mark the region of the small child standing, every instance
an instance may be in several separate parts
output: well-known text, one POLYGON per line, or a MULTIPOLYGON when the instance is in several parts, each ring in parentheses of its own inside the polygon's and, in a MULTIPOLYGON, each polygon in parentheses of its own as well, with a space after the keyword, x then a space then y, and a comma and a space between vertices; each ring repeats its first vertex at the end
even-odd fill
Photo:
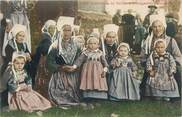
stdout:
POLYGON ((151 54, 147 60, 147 65, 146 69, 149 75, 147 79, 147 82, 145 92, 146 90, 145 95, 147 96, 151 96, 156 98, 157 99, 162 99, 168 101, 170 101, 170 98, 175 97, 179 97, 179 92, 177 84, 173 74, 176 72, 176 64, 174 59, 172 55, 169 53, 165 51, 166 47, 166 43, 164 39, 158 39, 158 40, 154 42, 154 50, 151 54))
POLYGON ((24 66, 26 61, 26 57, 24 53, 20 52, 15 52, 13 53, 12 62, 12 66, 9 66, 8 70, 5 72, 9 72, 8 88, 9 92, 8 95, 8 99, 9 109, 12 110, 23 110, 29 112, 38 111, 42 111, 47 109, 51 107, 51 103, 46 99, 38 93, 36 91, 32 90, 32 84, 30 76, 28 75, 24 69, 24 66))
POLYGON ((117 50, 117 54, 115 58, 111 61, 111 65, 113 70, 113 72, 111 76, 109 88, 109 96, 110 100, 119 101, 123 100, 121 99, 136 100, 140 100, 139 88, 140 82, 140 81, 136 79, 136 73, 137 67, 135 63, 134 63, 132 59, 129 55, 129 53, 130 49, 128 44, 126 43, 122 43, 118 46, 117 50))
POLYGON ((80 56, 76 61, 72 67, 75 69, 78 67, 80 67, 82 64, 81 73, 81 79, 80 88, 83 92, 83 98, 86 99, 107 99, 107 94, 108 88, 105 75, 106 74, 108 65, 106 61, 102 51, 100 50, 99 49, 99 39, 93 36, 94 37, 89 37, 87 41, 87 49, 83 51, 83 52, 80 56))

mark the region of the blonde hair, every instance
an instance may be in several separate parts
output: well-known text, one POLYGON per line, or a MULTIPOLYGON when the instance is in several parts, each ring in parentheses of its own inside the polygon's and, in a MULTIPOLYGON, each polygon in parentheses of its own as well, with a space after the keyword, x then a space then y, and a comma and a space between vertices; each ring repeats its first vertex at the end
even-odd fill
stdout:
POLYGON ((13 60, 13 63, 19 59, 23 59, 25 64, 26 60, 23 56, 19 56, 17 57, 13 60))

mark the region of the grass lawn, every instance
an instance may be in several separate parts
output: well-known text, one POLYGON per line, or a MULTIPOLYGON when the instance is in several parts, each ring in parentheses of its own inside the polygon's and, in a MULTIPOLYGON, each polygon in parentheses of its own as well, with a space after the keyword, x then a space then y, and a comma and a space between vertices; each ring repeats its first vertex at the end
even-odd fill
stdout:
MULTIPOLYGON (((78 107, 71 107, 67 110, 64 110, 60 108, 56 107, 54 107, 48 110, 43 113, 43 117, 111 117, 112 112, 113 113, 118 115, 118 117, 181 117, 181 104, 180 102, 176 102, 172 103, 172 102, 145 100, 141 100, 143 101, 132 101, 114 102, 108 101, 100 102, 101 105, 95 106, 95 108, 94 109, 86 110, 82 107, 76 106, 78 107)), ((1 117, 37 117, 37 115, 34 111, 34 113, 29 113, 21 111, 13 111, 9 112, 2 112, 0 116, 1 117)))

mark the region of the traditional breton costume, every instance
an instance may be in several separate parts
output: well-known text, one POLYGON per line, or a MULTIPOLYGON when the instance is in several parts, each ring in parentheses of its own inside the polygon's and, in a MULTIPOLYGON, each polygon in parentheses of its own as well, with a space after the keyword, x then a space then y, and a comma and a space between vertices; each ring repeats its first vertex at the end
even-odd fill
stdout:
POLYGON ((52 36, 51 35, 48 30, 50 26, 54 26, 56 27, 56 22, 53 20, 47 20, 42 28, 42 38, 36 49, 35 56, 34 54, 32 62, 33 70, 33 77, 35 80, 35 89, 45 97, 48 98, 48 87, 49 81, 51 76, 46 67, 46 56, 47 56, 50 45, 52 44, 55 39, 56 35, 56 28, 55 30, 52 36))
MULTIPOLYGON (((111 78, 110 81, 109 94, 109 98, 110 100, 121 101, 122 99, 131 100, 140 100, 139 85, 140 87, 140 79, 139 81, 136 77, 137 68, 136 64, 135 64, 130 56, 122 57, 121 58, 118 54, 111 62, 111 65, 113 69, 113 72, 110 78, 111 78)), ((124 46, 130 51, 129 45, 126 43, 121 43, 118 48, 118 49, 122 46, 124 46)))
POLYGON ((77 71, 73 72, 68 72, 61 70, 60 69, 61 66, 68 65, 72 65, 74 61, 80 53, 81 50, 80 49, 77 44, 73 38, 71 38, 67 41, 64 40, 62 36, 62 34, 65 25, 68 25, 72 27, 72 32, 73 30, 73 24, 74 18, 70 17, 66 17, 60 16, 58 20, 57 25, 58 31, 60 31, 60 35, 59 35, 57 40, 50 46, 47 58, 47 65, 49 72, 53 73, 52 74, 48 89, 49 97, 52 101, 56 104, 60 106, 69 105, 77 105, 79 102, 79 74, 77 71))
POLYGON ((37 111, 41 110, 41 111, 45 110, 49 108, 51 108, 51 103, 46 99, 38 93, 36 91, 32 90, 31 85, 32 85, 31 78, 24 69, 21 71, 16 71, 14 68, 13 64, 14 60, 18 57, 23 57, 25 60, 26 62, 26 58, 23 52, 15 52, 13 53, 12 62, 12 66, 9 66, 9 69, 7 69, 6 73, 10 75, 4 76, 9 79, 8 82, 8 91, 9 91, 8 95, 8 99, 9 109, 12 110, 23 110, 29 112, 37 111), (17 90, 18 89, 20 90, 17 90))

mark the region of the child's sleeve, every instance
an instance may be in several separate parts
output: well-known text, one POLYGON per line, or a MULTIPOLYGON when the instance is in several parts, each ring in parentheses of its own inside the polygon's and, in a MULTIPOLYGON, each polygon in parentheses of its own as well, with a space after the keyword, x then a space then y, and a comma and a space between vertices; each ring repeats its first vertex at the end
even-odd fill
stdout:
POLYGON ((18 87, 13 77, 11 77, 8 82, 8 91, 11 92, 15 92, 18 87))
POLYGON ((104 68, 104 71, 107 72, 108 70, 109 65, 108 64, 104 56, 102 54, 101 58, 101 62, 104 68))
POLYGON ((76 68, 81 66, 83 62, 84 63, 86 61, 87 57, 83 52, 76 60, 77 61, 75 61, 73 66, 76 68))
POLYGON ((101 59, 101 63, 102 63, 104 67, 108 67, 109 66, 104 56, 102 54, 101 59))

